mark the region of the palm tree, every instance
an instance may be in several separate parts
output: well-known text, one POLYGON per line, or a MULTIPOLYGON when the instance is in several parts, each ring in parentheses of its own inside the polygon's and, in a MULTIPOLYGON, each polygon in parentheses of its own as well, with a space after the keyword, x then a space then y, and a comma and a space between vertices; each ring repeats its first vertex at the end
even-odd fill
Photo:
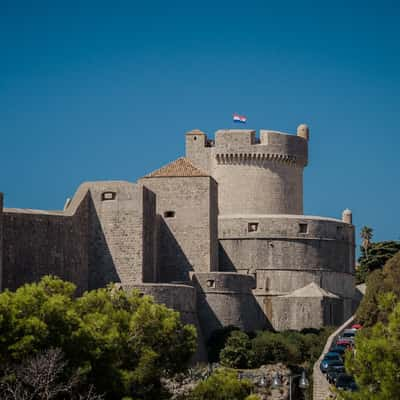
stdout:
POLYGON ((366 253, 370 245, 373 234, 373 229, 369 227, 365 226, 361 229, 360 235, 363 240, 362 242, 362 246, 364 249, 366 253))

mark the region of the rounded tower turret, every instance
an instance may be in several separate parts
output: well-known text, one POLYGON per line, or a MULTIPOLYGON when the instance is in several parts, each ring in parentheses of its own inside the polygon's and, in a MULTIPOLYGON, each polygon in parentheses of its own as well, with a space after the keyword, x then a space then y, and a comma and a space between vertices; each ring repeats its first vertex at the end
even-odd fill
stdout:
POLYGON ((303 214, 303 169, 307 164, 307 153, 308 143, 306 137, 285 134, 273 131, 261 130, 259 140, 256 136, 255 131, 249 130, 218 130, 215 136, 215 145, 212 149, 212 175, 218 183, 219 209, 220 215, 255 214, 303 214))

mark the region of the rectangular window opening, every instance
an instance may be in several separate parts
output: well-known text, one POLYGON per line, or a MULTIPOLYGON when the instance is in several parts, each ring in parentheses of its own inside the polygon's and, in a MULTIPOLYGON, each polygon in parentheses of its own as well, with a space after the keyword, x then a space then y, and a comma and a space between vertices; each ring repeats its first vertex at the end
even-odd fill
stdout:
POLYGON ((108 192, 103 192, 102 195, 102 201, 113 200, 116 198, 116 192, 106 191, 108 192))
POLYGON ((252 222, 253 223, 248 223, 248 232, 256 232, 258 229, 258 223, 252 222))
POLYGON ((308 231, 308 224, 302 223, 300 223, 299 226, 299 233, 307 233, 308 231))
POLYGON ((175 216, 175 211, 165 211, 164 214, 164 218, 174 218, 175 216))

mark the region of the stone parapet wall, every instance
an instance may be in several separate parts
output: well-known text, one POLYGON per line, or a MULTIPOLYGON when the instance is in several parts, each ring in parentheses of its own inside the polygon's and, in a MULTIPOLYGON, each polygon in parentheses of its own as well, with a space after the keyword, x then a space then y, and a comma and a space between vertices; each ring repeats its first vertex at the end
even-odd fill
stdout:
POLYGON ((146 283, 147 284, 122 285, 124 290, 129 290, 136 289, 143 294, 152 296, 156 302, 166 305, 168 307, 180 312, 183 322, 195 324, 197 317, 197 313, 196 290, 193 286, 180 284, 168 284, 146 283))

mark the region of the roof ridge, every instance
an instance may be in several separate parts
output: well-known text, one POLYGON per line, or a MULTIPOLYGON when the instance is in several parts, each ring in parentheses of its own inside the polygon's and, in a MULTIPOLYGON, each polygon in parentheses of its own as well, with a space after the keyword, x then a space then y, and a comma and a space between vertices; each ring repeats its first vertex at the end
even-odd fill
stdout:
POLYGON ((173 161, 143 177, 144 178, 172 177, 206 177, 210 176, 209 174, 196 167, 191 161, 191 160, 185 157, 181 157, 173 161))

